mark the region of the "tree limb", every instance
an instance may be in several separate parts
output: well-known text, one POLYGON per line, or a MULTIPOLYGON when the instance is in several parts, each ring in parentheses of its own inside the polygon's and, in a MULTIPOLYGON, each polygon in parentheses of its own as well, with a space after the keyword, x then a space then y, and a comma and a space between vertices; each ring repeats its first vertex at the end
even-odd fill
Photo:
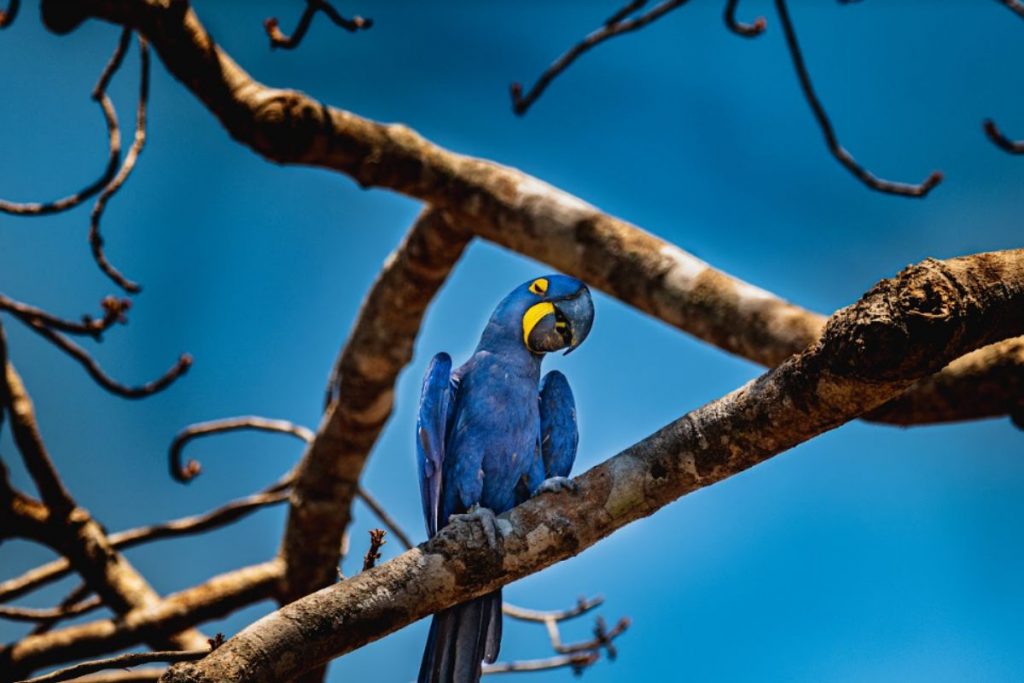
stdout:
POLYGON ((1024 250, 980 254, 943 261, 929 259, 877 284, 854 305, 833 315, 819 343, 730 394, 684 416, 577 478, 577 495, 541 495, 498 517, 501 534, 497 550, 490 547, 480 526, 466 522, 451 523, 430 540, 384 564, 294 602, 250 626, 199 662, 174 666, 161 680, 165 683, 237 680, 242 674, 250 682, 286 680, 437 611, 488 592, 575 555, 629 523, 649 515, 683 495, 725 479, 878 406, 956 358, 981 346, 1024 333, 1024 250))

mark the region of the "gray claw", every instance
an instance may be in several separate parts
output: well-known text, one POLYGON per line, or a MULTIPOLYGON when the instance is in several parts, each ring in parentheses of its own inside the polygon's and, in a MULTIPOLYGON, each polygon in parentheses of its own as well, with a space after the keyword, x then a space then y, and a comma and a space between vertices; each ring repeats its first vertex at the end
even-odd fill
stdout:
POLYGON ((578 486, 575 481, 567 477, 558 476, 545 479, 538 488, 535 495, 548 492, 553 493, 559 493, 564 491, 568 491, 575 494, 578 490, 578 486))
POLYGON ((449 516, 449 522, 458 521, 477 521, 480 525, 489 545, 492 549, 497 550, 498 544, 497 538, 499 533, 498 525, 496 517, 494 513, 491 509, 474 504, 467 513, 461 514, 454 514, 449 516))

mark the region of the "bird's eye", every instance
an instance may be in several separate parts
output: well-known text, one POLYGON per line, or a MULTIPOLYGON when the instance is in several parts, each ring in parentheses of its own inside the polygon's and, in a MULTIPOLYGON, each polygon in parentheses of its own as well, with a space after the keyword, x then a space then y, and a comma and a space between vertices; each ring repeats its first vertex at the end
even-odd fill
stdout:
POLYGON ((531 283, 529 290, 532 293, 538 296, 543 296, 548 291, 548 281, 544 278, 539 278, 531 283))

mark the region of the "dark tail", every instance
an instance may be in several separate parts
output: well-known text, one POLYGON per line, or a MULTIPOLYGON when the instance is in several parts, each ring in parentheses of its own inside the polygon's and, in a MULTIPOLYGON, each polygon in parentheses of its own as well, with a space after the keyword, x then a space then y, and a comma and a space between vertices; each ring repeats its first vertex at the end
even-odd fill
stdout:
POLYGON ((494 663, 499 651, 502 623, 501 607, 502 603, 501 591, 499 590, 437 613, 432 620, 417 683, 476 683, 481 679, 481 662, 494 663))

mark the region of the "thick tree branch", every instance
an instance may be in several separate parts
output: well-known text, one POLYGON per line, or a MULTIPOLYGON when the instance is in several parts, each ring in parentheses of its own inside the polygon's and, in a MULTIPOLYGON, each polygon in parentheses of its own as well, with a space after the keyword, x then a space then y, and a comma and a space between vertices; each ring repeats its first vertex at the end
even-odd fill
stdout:
POLYGON ((367 455, 390 414, 393 402, 394 384, 399 372, 411 360, 414 341, 426 308, 469 242, 469 236, 448 224, 438 211, 428 209, 419 217, 410 232, 387 261, 362 306, 348 340, 334 368, 328 390, 329 405, 318 432, 299 465, 281 553, 289 566, 282 599, 290 601, 335 581, 340 554, 340 540, 351 519, 351 505, 367 455))
MULTIPOLYGON (((106 619, 70 626, 41 635, 28 636, 0 650, 0 670, 22 675, 44 666, 103 654, 134 646, 144 642, 158 641, 170 635, 209 620, 222 617, 237 609, 272 596, 284 572, 283 564, 278 559, 216 576, 201 584, 124 614, 116 619, 106 619)), ((201 649, 206 643, 206 639, 196 640, 192 649, 201 649)))
POLYGON ((542 495, 499 517, 501 539, 495 552, 476 523, 451 523, 429 541, 380 566, 291 603, 242 631, 200 662, 175 666, 161 679, 166 683, 234 680, 243 674, 249 682, 285 680, 352 650, 438 610, 482 594, 575 555, 625 525, 652 513, 683 495, 725 479, 878 406, 951 361, 981 346, 1024 333, 1024 249, 940 261, 928 260, 876 285, 858 303, 833 315, 819 343, 730 394, 684 416, 577 478, 577 495, 542 495), (366 600, 368 595, 386 595, 388 599, 366 600))

